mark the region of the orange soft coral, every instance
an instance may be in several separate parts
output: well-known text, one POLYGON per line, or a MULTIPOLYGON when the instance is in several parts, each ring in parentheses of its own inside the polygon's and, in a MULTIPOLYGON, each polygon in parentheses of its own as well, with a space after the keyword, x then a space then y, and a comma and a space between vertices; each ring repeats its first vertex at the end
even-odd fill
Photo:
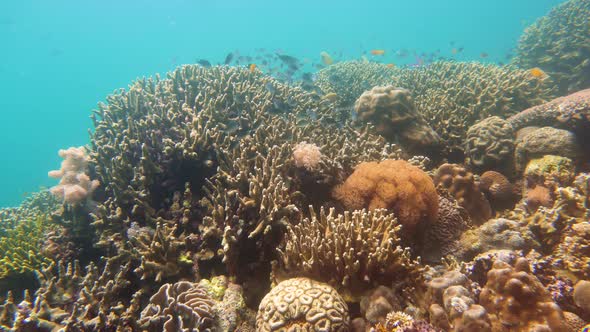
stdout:
POLYGON ((438 211, 438 196, 433 181, 425 172, 403 160, 385 160, 381 162, 366 162, 359 164, 352 175, 341 185, 336 188, 333 193, 334 197, 343 203, 347 209, 356 210, 364 208, 373 209, 383 208, 392 210, 405 229, 410 232, 421 222, 435 222, 438 211))

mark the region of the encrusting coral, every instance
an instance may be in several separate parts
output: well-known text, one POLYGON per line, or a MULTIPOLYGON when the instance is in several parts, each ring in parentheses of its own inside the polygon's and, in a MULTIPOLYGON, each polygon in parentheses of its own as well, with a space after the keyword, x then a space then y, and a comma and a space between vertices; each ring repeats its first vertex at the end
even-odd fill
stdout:
POLYGON ((51 193, 65 202, 70 204, 74 204, 82 202, 91 196, 93 191, 101 184, 98 180, 90 180, 88 174, 88 166, 90 159, 84 147, 71 147, 66 150, 59 150, 59 156, 63 158, 60 170, 49 171, 48 175, 53 178, 60 178, 60 183, 50 189, 51 193))
POLYGON ((403 227, 404 232, 411 234, 421 225, 435 222, 438 211, 438 195, 431 178, 425 172, 403 160, 385 160, 380 162, 367 162, 359 164, 355 169, 354 173, 347 178, 345 182, 334 189, 333 194, 336 199, 342 202, 345 207, 350 210, 357 210, 365 208, 371 209, 388 209, 394 212, 399 222, 403 227))
POLYGON ((370 122, 374 124, 378 133, 393 142, 399 142, 404 149, 411 151, 424 151, 438 147, 441 143, 438 135, 428 124, 423 117, 421 113, 416 110, 410 90, 397 88, 393 86, 388 86, 382 87, 378 86, 366 91, 359 97, 355 103, 355 111, 357 112, 359 120, 363 122, 370 122))
POLYGON ((300 223, 289 228, 283 249, 279 249, 280 261, 274 274, 278 277, 282 274, 289 276, 303 276, 326 282, 334 287, 348 298, 356 298, 365 291, 380 284, 398 284, 417 285, 421 279, 421 271, 420 262, 412 259, 409 249, 401 247, 400 226, 393 215, 384 210, 346 212, 338 216, 332 208, 328 214, 322 209, 318 215, 311 210, 311 219, 306 218, 300 223))
POLYGON ((347 304, 333 288, 326 284, 305 278, 292 278, 284 281, 275 286, 261 301, 256 319, 256 331, 265 332, 284 330, 299 331, 322 331, 345 332, 349 331, 349 317, 347 304))
POLYGON ((539 19, 526 29, 518 44, 516 57, 512 61, 522 68, 527 69, 539 67, 557 84, 561 94, 570 93, 581 89, 590 87, 590 61, 588 61, 590 51, 587 46, 590 39, 590 32, 588 28, 590 13, 590 0, 568 0, 553 8, 549 14, 539 19))

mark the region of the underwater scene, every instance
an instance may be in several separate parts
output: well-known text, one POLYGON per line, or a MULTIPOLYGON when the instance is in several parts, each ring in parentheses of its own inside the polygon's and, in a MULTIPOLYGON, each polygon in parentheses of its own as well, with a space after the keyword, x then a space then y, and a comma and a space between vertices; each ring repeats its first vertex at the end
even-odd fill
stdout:
POLYGON ((391 1, 237 1, 139 0, 120 1, 26 0, 0 3, 0 76, 0 146, 5 154, 0 170, 0 331, 204 331, 499 332, 590 331, 590 0, 423 1, 411 3, 391 1))

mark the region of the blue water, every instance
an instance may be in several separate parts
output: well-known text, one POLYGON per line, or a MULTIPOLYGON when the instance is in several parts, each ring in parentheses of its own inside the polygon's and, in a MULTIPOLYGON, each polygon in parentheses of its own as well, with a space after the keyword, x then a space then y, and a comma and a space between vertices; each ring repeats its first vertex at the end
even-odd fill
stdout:
POLYGON ((166 72, 178 65, 205 58, 214 63, 222 61, 228 52, 238 50, 243 54, 254 54, 254 49, 281 50, 289 55, 318 59, 321 50, 334 54, 342 51, 345 58, 358 58, 362 52, 374 49, 412 49, 429 53, 437 49, 450 56, 451 42, 464 49, 457 60, 479 60, 482 52, 490 54, 484 61, 502 61, 516 43, 525 26, 545 14, 561 0, 516 0, 476 1, 471 0, 375 1, 323 1, 235 0, 219 1, 145 0, 139 1, 81 0, 3 0, 0 4, 0 148, 3 157, 0 167, 0 206, 17 205, 25 194, 56 183, 47 176, 47 171, 59 168, 58 149, 88 143, 89 114, 98 102, 115 89, 123 87, 137 77, 166 72))

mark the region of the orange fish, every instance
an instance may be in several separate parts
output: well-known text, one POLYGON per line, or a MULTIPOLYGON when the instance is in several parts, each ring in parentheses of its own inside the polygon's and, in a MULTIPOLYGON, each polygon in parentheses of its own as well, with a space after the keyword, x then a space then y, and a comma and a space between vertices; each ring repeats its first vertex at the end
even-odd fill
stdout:
POLYGON ((250 73, 253 73, 255 70, 257 66, 255 65, 257 64, 252 63, 251 65, 250 63, 249 69, 250 73))
POLYGON ((529 72, 533 77, 541 79, 548 77, 548 75, 541 69, 537 67, 536 67, 529 69, 529 72))
POLYGON ((370 51, 370 53, 373 55, 378 55, 380 56, 385 54, 385 50, 379 49, 375 49, 370 51))
POLYGON ((395 66, 395 64, 391 63, 390 63, 386 65, 388 68, 394 68, 395 66))

